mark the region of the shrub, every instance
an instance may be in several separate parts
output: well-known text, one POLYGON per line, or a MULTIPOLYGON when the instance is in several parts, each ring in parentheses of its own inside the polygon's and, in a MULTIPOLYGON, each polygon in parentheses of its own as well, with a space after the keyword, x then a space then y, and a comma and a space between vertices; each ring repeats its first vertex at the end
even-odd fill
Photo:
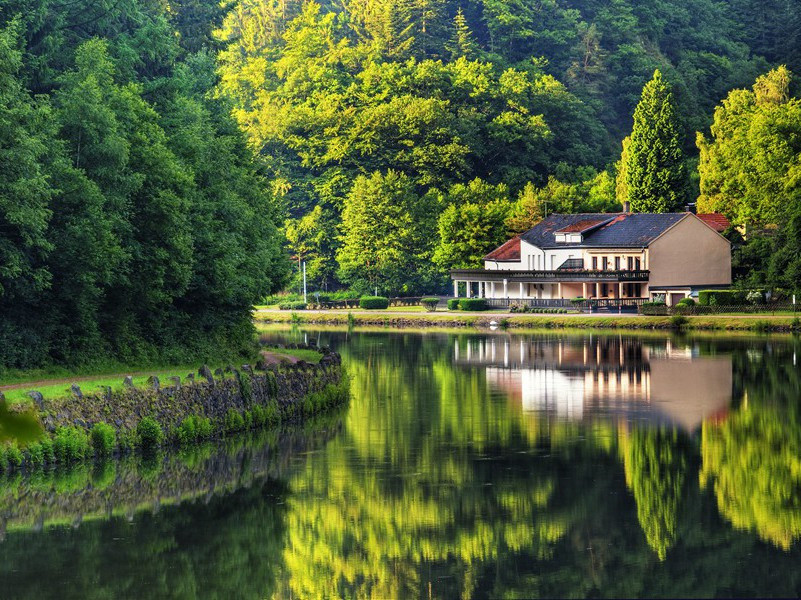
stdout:
POLYGON ((738 290, 703 290, 699 292, 698 300, 698 304, 702 306, 731 306, 741 304, 745 301, 745 293, 738 290))
POLYGON ((207 439, 211 437, 213 431, 213 427, 210 419, 194 415, 190 415, 184 419, 175 431, 176 438, 180 446, 185 447, 190 446, 199 441, 207 439))
POLYGON ((685 297, 676 304, 676 306, 687 306, 692 307, 696 305, 696 301, 692 298, 688 297, 685 297))
POLYGON ((480 311, 487 310, 488 306, 486 300, 482 298, 464 298, 459 300, 459 306, 460 310, 465 311, 480 311))
POLYGON ((116 433, 113 427, 105 423, 96 423, 91 430, 91 440, 95 456, 100 457, 107 457, 111 455, 116 444, 116 433))
POLYGON ((421 299, 421 304, 428 312, 432 312, 436 311, 436 309, 439 303, 439 298, 429 297, 421 299))
POLYGON ((55 458, 59 463, 67 464, 81 460, 87 456, 90 447, 86 433, 82 430, 74 427, 62 427, 57 430, 53 444, 53 449, 55 458))
POLYGON ((285 302, 278 305, 279 310, 285 311, 306 310, 308 304, 302 301, 298 302, 285 302))
POLYGON ((762 305, 765 301, 765 296, 763 291, 759 290, 750 290, 746 295, 746 299, 750 304, 757 305, 762 305))
POLYGON ((231 433, 241 431, 244 429, 245 423, 242 414, 232 408, 226 413, 224 421, 224 428, 227 433, 231 433))
POLYGON ((763 333, 767 333, 771 331, 771 323, 768 321, 760 320, 755 322, 753 326, 754 331, 763 333))
POLYGON ((460 299, 458 298, 452 298, 447 300, 447 308, 452 311, 459 310, 460 299))
POLYGON ((363 297, 359 300, 359 304, 360 308, 367 310, 386 310, 389 306, 389 299, 385 297, 374 297, 366 296, 368 297, 363 297))
POLYGON ((677 329, 683 328, 689 321, 685 316, 681 315, 673 315, 670 320, 671 326, 677 329))
POLYGON ((158 448, 161 444, 163 440, 163 432, 161 427, 157 421, 151 417, 144 417, 139 423, 136 430, 137 434, 137 444, 144 450, 152 450, 158 448))
POLYGON ((12 443, 5 448, 5 461, 8 470, 20 469, 23 461, 23 456, 16 444, 12 443))
POLYGON ((572 299, 571 298, 571 303, 575 305, 581 304, 587 300, 583 297, 577 297, 572 299))

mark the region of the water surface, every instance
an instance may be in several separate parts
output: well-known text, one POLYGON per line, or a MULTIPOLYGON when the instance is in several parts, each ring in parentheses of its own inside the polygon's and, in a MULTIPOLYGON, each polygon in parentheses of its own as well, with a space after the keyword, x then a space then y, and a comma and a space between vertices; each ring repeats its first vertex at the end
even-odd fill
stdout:
POLYGON ((440 333, 277 330, 264 335, 269 341, 316 341, 341 350, 353 384, 350 407, 317 427, 267 440, 261 436, 196 458, 164 457, 160 465, 121 464, 103 478, 89 473, 68 485, 45 476, 37 483, 6 480, 0 500, 6 520, 0 551, 0 572, 6 597, 192 597, 299 598, 354 597, 402 598, 796 596, 801 594, 801 421, 798 341, 792 338, 573 334, 440 333), (41 516, 27 499, 44 498, 41 516))

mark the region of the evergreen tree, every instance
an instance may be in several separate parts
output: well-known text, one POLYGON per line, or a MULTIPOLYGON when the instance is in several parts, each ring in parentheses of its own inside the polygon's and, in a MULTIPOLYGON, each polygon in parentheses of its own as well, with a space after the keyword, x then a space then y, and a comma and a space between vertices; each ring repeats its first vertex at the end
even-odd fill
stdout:
POLYGON ((656 70, 652 79, 643 89, 642 96, 634 114, 634 123, 625 166, 627 199, 631 202, 631 209, 636 212, 667 212, 677 209, 686 198, 688 183, 681 140, 681 133, 672 92, 669 86, 663 79, 661 72, 656 70))
POLYGON ((453 33, 449 43, 447 44, 446 49, 450 54, 453 59, 464 57, 468 59, 474 59, 479 51, 478 45, 471 30, 461 6, 454 17, 453 26, 453 33))

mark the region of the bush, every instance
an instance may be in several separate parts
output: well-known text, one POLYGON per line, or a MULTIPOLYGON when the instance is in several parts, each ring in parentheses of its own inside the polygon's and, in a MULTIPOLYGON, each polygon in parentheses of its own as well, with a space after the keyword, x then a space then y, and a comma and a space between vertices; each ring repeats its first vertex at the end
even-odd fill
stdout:
POLYGON ((744 292, 737 290, 704 290, 699 292, 698 300, 698 304, 702 306, 731 306, 744 303, 746 299, 744 292))
POLYGON ((12 470, 19 469, 21 466, 23 461, 23 457, 22 453, 16 445, 13 443, 5 448, 5 462, 8 470, 12 470))
POLYGON ((640 312, 644 315, 659 316, 663 316, 668 314, 668 308, 665 302, 659 301, 650 301, 648 302, 643 302, 640 308, 640 312))
POLYGON ((676 304, 676 306, 685 306, 692 307, 696 305, 696 301, 692 298, 688 297, 685 297, 676 304))
POLYGON ((389 306, 389 299, 385 297, 368 297, 363 297, 359 300, 359 304, 360 308, 367 310, 386 310, 389 306))
POLYGON ((452 298, 447 300, 447 308, 452 311, 459 310, 459 306, 460 300, 459 298, 452 298))
POLYGON ((670 320, 671 326, 677 329, 683 328, 689 321, 685 316, 681 315, 673 315, 670 320))
POLYGON ((137 434, 137 444, 144 450, 152 450, 158 448, 161 444, 163 440, 163 432, 161 427, 157 421, 151 417, 144 417, 139 423, 136 430, 137 434))
POLYGON ((285 311, 306 310, 308 305, 302 301, 297 302, 288 302, 282 303, 278 305, 279 310, 285 311))
POLYGON ((241 431, 245 428, 245 422, 242 414, 233 409, 229 409, 225 417, 224 422, 225 432, 230 433, 241 431))
POLYGON ((185 418, 175 430, 176 438, 179 444, 184 447, 192 445, 199 441, 207 439, 211 437, 213 431, 213 427, 210 419, 198 416, 192 415, 185 418))
POLYGON ((116 433, 113 427, 105 423, 96 423, 91 430, 91 438, 95 456, 100 457, 107 457, 111 455, 116 444, 116 433))
POLYGON ((432 312, 436 311, 436 309, 439 303, 439 298, 430 297, 421 299, 421 304, 428 312, 432 312))
POLYGON ((487 310, 488 306, 486 300, 482 298, 464 298, 459 300, 459 306, 460 310, 465 311, 480 311, 487 310))
POLYGON ((53 444, 53 448, 55 459, 60 463, 67 464, 83 460, 88 454, 90 448, 89 441, 85 432, 81 429, 73 427, 62 427, 57 430, 53 444))
POLYGON ((585 302, 587 300, 583 297, 578 297, 571 299, 571 303, 575 305, 581 304, 585 302))

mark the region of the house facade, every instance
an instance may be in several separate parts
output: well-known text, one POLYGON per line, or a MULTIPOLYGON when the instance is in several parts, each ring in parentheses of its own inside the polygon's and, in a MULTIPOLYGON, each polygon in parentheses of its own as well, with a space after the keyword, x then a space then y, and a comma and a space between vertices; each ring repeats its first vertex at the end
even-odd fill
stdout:
POLYGON ((580 298, 627 304, 662 298, 670 305, 701 290, 728 287, 731 283, 731 245, 721 234, 721 220, 716 216, 681 213, 652 214, 628 213, 552 215, 527 232, 510 240, 484 258, 484 269, 451 271, 455 296, 479 297, 508 301, 540 301, 544 305, 580 298))

